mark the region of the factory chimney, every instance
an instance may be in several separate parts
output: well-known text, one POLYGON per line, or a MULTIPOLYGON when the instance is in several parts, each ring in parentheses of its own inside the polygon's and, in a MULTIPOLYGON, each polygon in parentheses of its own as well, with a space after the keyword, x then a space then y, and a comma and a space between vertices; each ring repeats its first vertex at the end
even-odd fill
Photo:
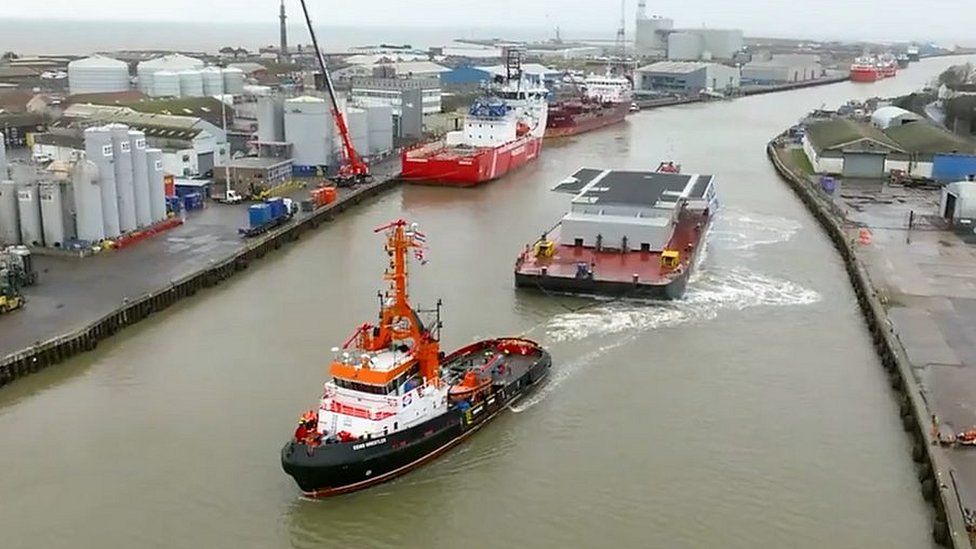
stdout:
POLYGON ((289 61, 287 38, 287 32, 286 19, 287 19, 284 0, 281 0, 279 17, 280 21, 280 41, 279 62, 284 63, 289 61))
POLYGON ((646 0, 639 0, 637 6, 636 20, 642 20, 646 19, 646 0))

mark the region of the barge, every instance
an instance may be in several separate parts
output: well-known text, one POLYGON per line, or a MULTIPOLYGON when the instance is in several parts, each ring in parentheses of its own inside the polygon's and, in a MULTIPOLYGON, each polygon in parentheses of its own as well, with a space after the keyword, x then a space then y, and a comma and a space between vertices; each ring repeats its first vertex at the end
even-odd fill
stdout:
POLYGON ((527 244, 516 260, 514 274, 516 287, 560 293, 601 294, 666 299, 681 298, 717 207, 714 178, 710 175, 680 174, 673 163, 663 163, 656 171, 635 171, 582 168, 555 187, 555 191, 575 194, 570 210, 553 229, 546 232, 532 244, 527 244))

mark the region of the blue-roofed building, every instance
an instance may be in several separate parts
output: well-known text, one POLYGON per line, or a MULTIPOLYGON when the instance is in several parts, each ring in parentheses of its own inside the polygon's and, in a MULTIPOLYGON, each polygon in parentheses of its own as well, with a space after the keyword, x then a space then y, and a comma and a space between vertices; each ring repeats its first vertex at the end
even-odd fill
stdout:
POLYGON ((447 86, 476 86, 483 82, 491 80, 493 74, 483 68, 468 65, 464 65, 453 69, 440 75, 442 85, 447 86))

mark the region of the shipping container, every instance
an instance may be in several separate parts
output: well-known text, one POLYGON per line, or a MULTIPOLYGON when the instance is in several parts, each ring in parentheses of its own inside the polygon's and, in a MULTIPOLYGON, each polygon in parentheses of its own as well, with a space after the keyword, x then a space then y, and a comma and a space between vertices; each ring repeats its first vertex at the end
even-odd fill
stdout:
POLYGON ((249 223, 252 228, 257 227, 269 222, 273 218, 270 204, 266 203, 256 204, 250 206, 248 210, 249 214, 249 223))
POLYGON ((938 154, 933 157, 933 179, 940 182, 954 182, 967 180, 968 176, 976 174, 976 156, 970 155, 960 155, 938 154))
POLYGON ((321 187, 311 191, 312 200, 314 203, 316 208, 324 206, 333 202, 337 199, 337 191, 335 187, 321 187))
POLYGON ((271 215, 272 218, 276 218, 284 216, 288 213, 286 207, 282 198, 276 196, 276 198, 267 199, 267 203, 270 207, 271 215))

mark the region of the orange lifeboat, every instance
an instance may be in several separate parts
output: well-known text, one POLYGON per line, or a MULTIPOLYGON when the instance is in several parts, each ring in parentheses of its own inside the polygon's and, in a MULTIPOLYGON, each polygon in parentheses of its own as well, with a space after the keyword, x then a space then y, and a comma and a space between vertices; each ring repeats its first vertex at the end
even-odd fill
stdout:
POLYGON ((448 392, 450 400, 454 402, 471 399, 489 388, 491 383, 491 376, 487 375, 480 375, 474 371, 467 371, 461 382, 450 387, 448 392))

